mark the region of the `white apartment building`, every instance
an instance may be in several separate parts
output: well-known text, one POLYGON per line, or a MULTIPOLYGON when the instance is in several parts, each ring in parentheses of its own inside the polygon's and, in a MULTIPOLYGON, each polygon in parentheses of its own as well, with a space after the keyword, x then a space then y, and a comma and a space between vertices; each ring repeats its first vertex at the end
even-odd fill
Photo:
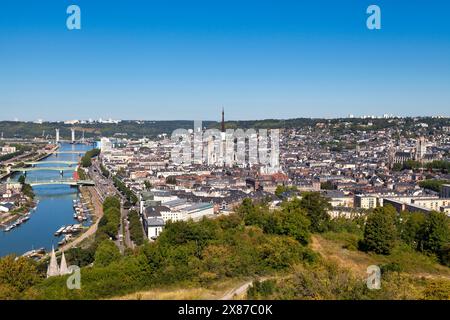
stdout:
POLYGON ((375 195, 355 195, 354 200, 354 207, 356 208, 369 209, 376 208, 378 204, 378 197, 375 195))

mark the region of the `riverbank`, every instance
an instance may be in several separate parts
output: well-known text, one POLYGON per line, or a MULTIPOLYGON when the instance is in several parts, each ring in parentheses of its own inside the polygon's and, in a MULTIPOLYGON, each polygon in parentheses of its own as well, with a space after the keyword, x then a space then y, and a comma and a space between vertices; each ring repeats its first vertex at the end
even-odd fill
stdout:
MULTIPOLYGON (((53 246, 56 250, 58 244, 63 245, 65 240, 72 241, 76 236, 88 231, 92 223, 91 219, 91 215, 97 215, 93 207, 88 210, 87 205, 88 200, 80 201, 80 196, 84 190, 63 184, 34 185, 32 189, 39 203, 36 209, 32 211, 28 221, 17 228, 14 228, 7 232, 0 232, 0 256, 11 254, 21 255, 24 253, 37 248, 42 248, 49 252, 53 246), (79 234, 73 233, 65 233, 55 237, 55 231, 64 226, 69 226, 75 224, 74 217, 74 203, 80 203, 85 209, 81 211, 85 214, 86 220, 80 221, 83 227, 79 234), (69 234, 75 237, 70 239, 69 234)), ((78 152, 83 153, 90 150, 90 146, 84 145, 75 145, 67 143, 62 143, 58 146, 52 145, 45 149, 41 146, 39 154, 35 154, 32 161, 30 156, 26 161, 39 162, 45 168, 47 162, 61 161, 70 163, 79 161, 79 155, 73 152, 78 152), (61 154, 54 154, 56 150, 61 151, 61 154)), ((28 181, 55 181, 60 179, 60 173, 56 171, 44 170, 37 170, 26 173, 28 181)), ((16 181, 20 173, 10 175, 11 182, 16 181)), ((94 216, 94 221, 98 219, 94 216)), ((9 188, 15 187, 10 185, 9 188)))
POLYGON ((86 186, 88 187, 80 187, 81 197, 82 201, 88 201, 91 205, 92 211, 92 225, 84 232, 73 240, 66 244, 58 248, 58 251, 65 251, 78 246, 84 241, 92 236, 96 233, 100 219, 102 218, 103 214, 102 202, 98 195, 94 187, 86 186))
POLYGON ((20 219, 29 215, 36 207, 38 203, 38 202, 34 201, 34 199, 30 199, 25 203, 24 203, 19 207, 13 210, 8 212, 4 212, 0 213, 0 227, 4 229, 11 225, 15 223, 20 219))
MULTIPOLYGON (((21 159, 20 163, 21 162, 25 162, 30 161, 36 162, 44 160, 49 157, 53 155, 59 148, 59 145, 55 145, 55 147, 49 151, 43 154, 38 154, 38 157, 36 158, 32 157, 28 159, 21 159)), ((0 174, 0 181, 2 181, 7 178, 11 176, 14 172, 5 172, 7 173, 0 174)), ((34 151, 28 154, 28 156, 33 155, 34 151)), ((22 157, 26 157, 27 155, 22 155, 22 157)))

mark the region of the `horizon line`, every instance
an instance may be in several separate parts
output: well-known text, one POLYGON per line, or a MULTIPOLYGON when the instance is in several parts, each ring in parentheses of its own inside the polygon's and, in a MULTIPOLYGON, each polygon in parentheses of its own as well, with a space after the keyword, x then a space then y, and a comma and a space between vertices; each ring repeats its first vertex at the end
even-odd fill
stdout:
MULTIPOLYGON (((303 117, 281 118, 271 118, 249 119, 229 119, 224 121, 227 122, 257 121, 269 121, 267 120, 286 121, 299 119, 318 120, 329 120, 352 119, 402 119, 425 118, 450 118, 450 115, 414 115, 416 116, 408 115, 386 115, 388 116, 383 115, 379 116, 375 115, 347 116, 337 117, 303 117)), ((118 119, 108 118, 106 119, 101 118, 97 119, 82 119, 60 120, 43 120, 39 119, 35 120, 22 120, 0 119, 0 122, 17 122, 41 124, 48 123, 56 123, 71 124, 66 122, 72 121, 85 122, 89 123, 78 123, 80 124, 99 123, 100 120, 107 125, 107 121, 122 122, 137 122, 141 121, 146 122, 163 122, 186 121, 198 121, 217 122, 221 122, 221 120, 200 119, 158 119, 160 120, 152 119, 118 119)))

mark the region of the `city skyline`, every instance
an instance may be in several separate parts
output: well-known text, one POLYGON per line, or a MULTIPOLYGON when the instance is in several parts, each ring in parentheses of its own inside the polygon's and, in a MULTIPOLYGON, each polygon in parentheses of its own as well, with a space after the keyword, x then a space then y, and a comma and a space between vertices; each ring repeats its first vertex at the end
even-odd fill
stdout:
POLYGON ((0 120, 14 120, 33 121, 39 119, 51 121, 73 119, 105 118, 146 120, 217 119, 218 110, 225 106, 229 120, 287 119, 294 118, 342 118, 348 115, 381 115, 385 113, 403 116, 449 116, 450 93, 446 86, 450 81, 450 27, 444 22, 450 5, 444 1, 433 1, 433 5, 423 6, 419 3, 378 1, 382 15, 382 30, 368 30, 366 26, 368 0, 358 3, 321 1, 302 3, 291 1, 274 4, 267 1, 227 2, 212 3, 205 1, 163 3, 135 1, 133 6, 128 2, 80 1, 75 2, 81 9, 82 29, 69 31, 66 27, 68 3, 29 3, 25 1, 3 4, 0 14, 0 30, 2 71, 0 75, 0 105, 5 112, 0 115, 0 120))
MULTIPOLYGON (((240 317, 286 319, 312 301, 314 315, 332 307, 316 308, 319 301, 356 301, 450 301, 450 47, 449 0, 379 0, 207 0, 49 1, 17 0, 0 3, 0 213, 0 300, 70 301, 133 300, 148 303, 147 314, 163 313, 164 317, 214 319, 240 317)), ((339 303, 332 303, 339 314, 344 312, 339 303)))
MULTIPOLYGON (((118 123, 123 121, 150 122, 165 122, 188 121, 203 121, 220 123, 221 121, 218 116, 216 119, 192 119, 194 118, 185 119, 124 119, 104 117, 97 118, 99 119, 89 118, 57 119, 53 120, 47 119, 17 119, 19 118, 11 119, 0 119, 0 122, 22 122, 39 124, 42 123, 52 123, 73 124, 113 123, 118 123)), ((345 116, 327 117, 308 117, 280 118, 257 118, 241 119, 235 118, 225 119, 225 122, 232 121, 263 121, 268 120, 285 121, 298 119, 325 120, 356 119, 391 119, 396 118, 400 119, 415 118, 449 118, 449 116, 440 114, 432 115, 405 115, 407 116, 390 114, 362 114, 360 115, 350 114, 345 116)))

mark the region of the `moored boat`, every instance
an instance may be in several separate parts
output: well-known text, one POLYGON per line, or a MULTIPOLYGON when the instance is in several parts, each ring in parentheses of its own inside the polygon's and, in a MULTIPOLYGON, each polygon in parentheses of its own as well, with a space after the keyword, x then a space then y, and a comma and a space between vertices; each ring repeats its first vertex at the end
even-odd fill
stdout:
POLYGON ((54 234, 56 236, 62 235, 61 234, 64 230, 66 227, 67 226, 63 226, 57 230, 54 234))

